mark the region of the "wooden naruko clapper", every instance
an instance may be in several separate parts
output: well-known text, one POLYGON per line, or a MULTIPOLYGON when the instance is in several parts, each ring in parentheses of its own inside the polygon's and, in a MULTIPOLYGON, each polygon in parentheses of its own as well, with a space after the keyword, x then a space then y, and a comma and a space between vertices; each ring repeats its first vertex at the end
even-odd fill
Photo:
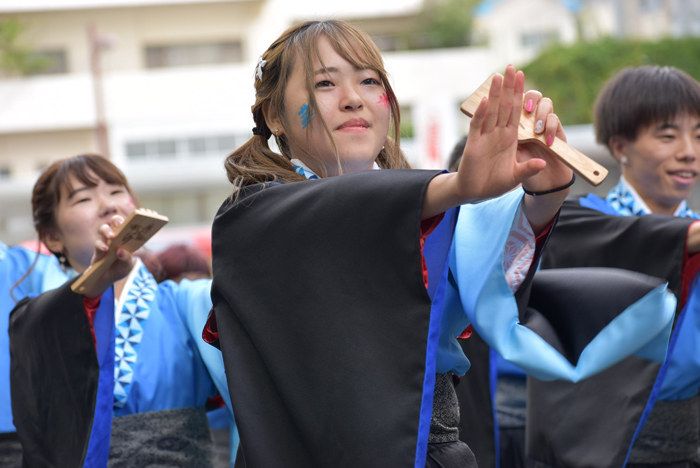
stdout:
POLYGON ((116 251, 120 248, 132 253, 140 248, 158 231, 169 221, 167 217, 160 215, 154 211, 140 208, 133 211, 120 226, 115 229, 115 236, 110 243, 107 255, 86 269, 80 277, 70 286, 74 292, 81 293, 93 285, 117 259, 116 251))
MULTIPOLYGON (((590 184, 597 186, 607 177, 608 170, 582 153, 573 148, 556 136, 551 147, 546 144, 546 138, 544 134, 539 134, 534 133, 535 121, 535 112, 528 114, 522 113, 518 130, 518 140, 522 142, 536 142, 555 156, 590 184)), ((492 80, 498 74, 494 73, 461 105, 460 110, 468 116, 472 118, 483 98, 488 96, 492 80)))

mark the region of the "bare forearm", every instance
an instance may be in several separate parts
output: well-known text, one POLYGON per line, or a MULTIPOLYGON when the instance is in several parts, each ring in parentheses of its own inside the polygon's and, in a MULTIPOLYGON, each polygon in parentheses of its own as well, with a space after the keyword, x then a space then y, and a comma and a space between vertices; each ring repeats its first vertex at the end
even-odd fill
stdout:
POLYGON ((423 206, 422 219, 428 219, 461 205, 471 203, 477 203, 486 199, 484 198, 475 198, 461 189, 458 179, 458 173, 453 173, 449 174, 441 174, 432 179, 427 188, 423 206))
MULTIPOLYGON (((460 205, 484 201, 487 198, 479 198, 471 196, 467 193, 461 193, 457 184, 456 174, 442 174, 435 177, 428 186, 423 207, 422 219, 428 219, 460 205)), ((553 193, 540 196, 524 195, 523 210, 535 234, 539 235, 551 222, 556 215, 569 192, 569 188, 553 193)), ((695 252, 700 251, 700 221, 692 226, 688 237, 689 251, 692 238, 695 243, 695 252)))
POLYGON ((554 193, 538 196, 525 195, 523 202, 523 210, 536 236, 540 234, 551 222, 556 215, 569 192, 569 188, 554 193))
MULTIPOLYGON (((474 112, 466 147, 457 173, 437 176, 429 184, 424 202, 423 219, 427 219, 459 205, 478 202, 500 196, 525 183, 534 192, 547 191, 554 187, 562 187, 566 180, 570 180, 571 171, 558 160, 546 162, 550 155, 536 144, 519 145, 518 133, 523 110, 524 75, 509 65, 504 77, 497 75, 493 77, 488 96, 483 98, 474 112)), ((536 110, 535 115, 541 128, 538 132, 544 132, 550 140, 556 135, 565 140, 565 135, 558 119, 552 112, 551 100, 541 98, 540 92, 528 92, 527 112, 531 113, 536 110)), ((563 190, 559 193, 545 196, 540 200, 527 202, 526 214, 534 229, 542 229, 547 226, 558 210, 568 191, 563 190)))

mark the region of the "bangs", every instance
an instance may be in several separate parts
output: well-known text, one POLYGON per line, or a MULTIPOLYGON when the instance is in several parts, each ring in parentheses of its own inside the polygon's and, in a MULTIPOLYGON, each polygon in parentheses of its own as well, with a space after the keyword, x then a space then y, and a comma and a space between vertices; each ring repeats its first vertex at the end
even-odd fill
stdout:
POLYGON ((88 187, 94 187, 98 185, 100 179, 109 184, 125 186, 130 194, 135 199, 126 179, 122 172, 107 159, 98 155, 83 155, 65 160, 60 165, 55 175, 53 187, 54 196, 57 203, 60 202, 60 197, 63 189, 67 193, 71 193, 74 189, 71 183, 71 175, 81 183, 88 187))
POLYGON ((85 154, 71 158, 59 160, 50 165, 39 177, 32 192, 32 211, 34 226, 40 237, 56 229, 55 211, 61 201, 61 192, 70 193, 74 190, 71 181, 72 176, 87 187, 96 187, 101 179, 107 183, 124 186, 134 202, 135 207, 140 207, 138 200, 133 193, 125 177, 119 169, 107 159, 95 154, 85 154))
POLYGON ((313 78, 312 66, 314 57, 318 58, 325 69, 325 65, 320 58, 318 44, 321 37, 326 37, 331 45, 340 56, 358 69, 371 69, 378 72, 384 85, 388 85, 383 60, 379 51, 370 37, 344 22, 331 20, 311 23, 305 28, 300 29, 301 36, 295 45, 296 55, 303 61, 309 77, 313 78))
POLYGON ((607 145, 611 137, 620 136, 631 141, 636 140, 639 131, 656 124, 669 122, 682 114, 700 116, 700 84, 687 74, 675 68, 650 66, 624 70, 609 83, 601 93, 596 104, 595 119, 597 138, 598 142, 607 145))
POLYGON ((87 164, 76 164, 77 161, 72 160, 65 164, 57 171, 55 180, 56 200, 60 202, 60 195, 63 190, 67 193, 71 193, 74 189, 71 182, 71 174, 80 182, 84 184, 88 187, 94 187, 98 185, 99 181, 91 176, 87 164))
POLYGON ((668 122, 680 114, 700 115, 700 87, 696 81, 689 82, 678 76, 674 76, 669 73, 662 73, 663 80, 648 84, 648 104, 641 109, 639 119, 648 125, 658 122, 668 122))
POLYGON ((376 46, 368 36, 355 29, 351 29, 347 28, 326 28, 323 32, 329 40, 331 44, 338 54, 358 69, 371 69, 375 70, 385 79, 386 72, 383 65, 383 61, 376 46))

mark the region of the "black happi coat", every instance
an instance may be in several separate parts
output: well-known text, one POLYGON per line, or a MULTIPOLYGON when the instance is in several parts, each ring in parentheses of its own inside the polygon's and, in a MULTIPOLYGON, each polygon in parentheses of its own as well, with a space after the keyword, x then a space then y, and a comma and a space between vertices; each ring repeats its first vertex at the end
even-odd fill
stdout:
MULTIPOLYGON (((528 377, 527 451, 528 455, 548 465, 563 468, 594 467, 623 467, 638 427, 651 409, 650 398, 661 364, 630 357, 604 372, 579 383, 547 382, 528 377)), ((609 267, 620 268, 664 279, 678 299, 676 318, 682 307, 682 269, 688 228, 695 220, 668 216, 650 215, 639 217, 613 216, 581 205, 578 199, 569 199, 564 203, 558 224, 542 257, 541 268, 556 273, 556 269, 575 267, 609 267)))
POLYGON ((426 356, 432 304, 422 281, 420 235, 423 199, 428 184, 438 171, 386 170, 350 174, 333 178, 286 184, 253 185, 244 189, 235 203, 224 203, 213 225, 213 273, 212 299, 243 454, 247 467, 413 467, 417 452, 420 413, 426 375, 426 356))
MULTIPOLYGON (((554 467, 579 467, 618 466, 613 451, 620 451, 623 461, 627 450, 618 450, 617 441, 608 440, 610 435, 594 427, 587 427, 584 422, 619 421, 618 417, 639 419, 652 387, 641 389, 641 395, 631 397, 634 404, 631 408, 617 400, 598 402, 599 395, 591 394, 589 384, 602 381, 612 384, 617 380, 628 378, 628 372, 640 372, 634 377, 653 384, 660 367, 658 362, 635 356, 631 356, 598 374, 577 383, 562 381, 542 381, 528 376, 527 442, 529 447, 537 443, 536 449, 530 449, 527 454, 554 467), (548 447, 544 441, 534 439, 535 434, 541 438, 543 433, 551 436, 550 445, 562 438, 573 457, 565 461, 553 457, 562 449, 557 446, 548 447), (610 450, 597 452, 589 450, 590 445, 581 442, 589 438, 603 438, 610 450), (571 416, 570 411, 582 411, 583 420, 571 416), (579 390, 574 394, 563 392, 559 388, 579 390), (541 449, 544 443, 548 450, 541 449)), ((651 291, 664 283, 661 279, 610 268, 569 268, 565 269, 540 271, 535 274, 531 285, 521 294, 520 289, 516 294, 520 306, 519 323, 535 332, 574 365, 592 339, 629 307, 651 291)), ((494 419, 495 405, 494 395, 497 376, 491 357, 494 352, 476 332, 468 339, 460 340, 460 345, 473 364, 456 389, 459 400, 461 417, 460 438, 471 447, 481 468, 507 467, 501 462, 499 466, 497 445, 498 427, 494 419)))
MULTIPOLYGON (((238 461, 250 468, 343 467, 422 468, 425 462, 426 410, 429 421, 432 408, 431 354, 437 345, 434 318, 442 303, 441 290, 448 275, 431 279, 427 293, 422 279, 420 230, 423 200, 428 183, 438 172, 406 170, 386 170, 350 174, 333 178, 286 184, 262 184, 246 187, 236 200, 223 204, 213 226, 213 314, 205 334, 217 327, 242 447, 238 461)), ((573 271, 566 275, 542 275, 537 295, 529 296, 532 274, 519 289, 515 299, 522 310, 521 321, 574 364, 591 337, 628 306, 663 283, 657 279, 632 277, 624 272, 598 271, 581 276, 573 271), (562 300, 551 311, 545 295, 571 283, 573 279, 586 285, 577 293, 570 316, 561 308, 562 300), (601 311, 579 340, 570 339, 587 305, 597 306, 617 288, 626 291, 601 311), (591 292, 607 284, 606 292, 591 299, 591 292), (558 321, 559 314, 571 318, 558 321)), ((447 214, 438 228, 451 232, 454 219, 447 214)), ((426 255, 427 266, 448 260, 443 248, 442 261, 426 255)))
POLYGON ((82 466, 86 455, 94 416, 100 370, 89 321, 85 313, 82 295, 71 292, 70 287, 75 279, 54 290, 45 293, 34 299, 25 298, 17 304, 10 317, 11 382, 13 416, 22 447, 25 467, 57 467, 76 468, 82 466))

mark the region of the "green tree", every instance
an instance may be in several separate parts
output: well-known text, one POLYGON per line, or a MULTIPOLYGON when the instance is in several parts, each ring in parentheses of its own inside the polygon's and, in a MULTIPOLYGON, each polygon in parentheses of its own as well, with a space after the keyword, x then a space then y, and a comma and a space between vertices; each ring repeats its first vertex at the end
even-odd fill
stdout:
POLYGON ((51 63, 49 59, 38 55, 28 47, 21 42, 22 36, 27 28, 26 24, 14 18, 11 18, 0 21, 0 69, 10 75, 27 75, 38 72, 48 67, 51 63))
POLYGON ((421 15, 423 19, 427 33, 434 47, 458 47, 470 44, 473 30, 473 10, 479 2, 475 0, 429 0, 425 2, 423 11, 421 15))
POLYGON ((559 45, 548 48, 529 64, 523 67, 529 87, 540 90, 554 101, 556 112, 564 124, 580 124, 592 122, 592 113, 595 99, 605 83, 623 68, 648 64, 676 67, 685 71, 696 79, 700 78, 700 38, 663 39, 655 42, 630 41, 606 38, 595 42, 580 42, 570 46, 559 45))

